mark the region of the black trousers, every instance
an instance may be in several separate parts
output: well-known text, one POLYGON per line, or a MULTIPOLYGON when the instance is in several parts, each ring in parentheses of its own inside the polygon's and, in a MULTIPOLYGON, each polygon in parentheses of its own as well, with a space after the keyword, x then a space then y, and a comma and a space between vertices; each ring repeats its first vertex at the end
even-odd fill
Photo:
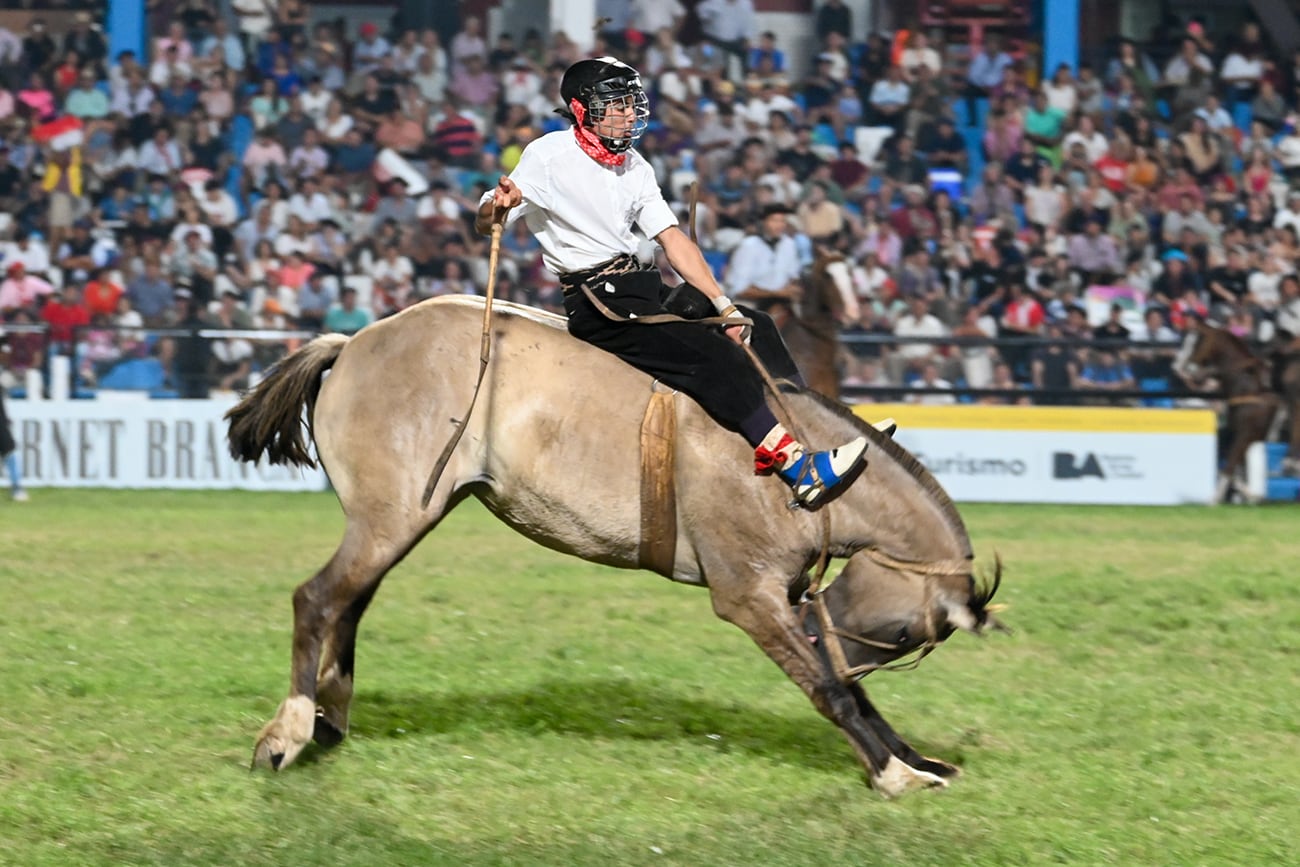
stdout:
MULTIPOLYGON (((766 407, 764 383, 745 351, 717 327, 688 321, 649 325, 610 320, 593 306, 581 289, 566 287, 565 304, 570 334, 607 351, 672 387, 693 397, 716 421, 733 430, 766 407)), ((593 280, 592 290, 608 308, 622 316, 674 313, 690 320, 717 315, 712 303, 698 290, 687 285, 672 291, 662 283, 657 272, 638 272, 593 280)), ((796 366, 770 316, 746 307, 738 308, 755 322, 750 344, 773 378, 800 381, 796 366)))

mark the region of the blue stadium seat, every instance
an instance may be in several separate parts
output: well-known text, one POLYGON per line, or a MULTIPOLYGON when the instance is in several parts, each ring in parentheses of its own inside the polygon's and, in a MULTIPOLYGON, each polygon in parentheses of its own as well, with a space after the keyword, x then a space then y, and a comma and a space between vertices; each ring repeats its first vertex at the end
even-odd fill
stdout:
POLYGON ((1233 106, 1232 113, 1235 125, 1244 133, 1249 133, 1250 126, 1252 119, 1252 114, 1249 103, 1243 102, 1239 102, 1233 106))
POLYGON ((704 250, 703 254, 706 261, 709 265, 716 279, 722 281, 724 273, 728 260, 728 255, 723 252, 715 250, 704 250))
MULTIPOLYGON (((1150 377, 1141 379, 1138 384, 1140 390, 1153 392, 1168 391, 1170 384, 1166 377, 1150 377)), ((1172 398, 1150 398, 1141 400, 1142 406, 1161 408, 1171 408, 1175 405, 1172 398)))
POLYGON ((812 132, 812 144, 815 146, 826 146, 837 149, 840 142, 832 125, 822 121, 814 126, 812 132))
POLYGON ((99 388, 109 390, 124 390, 149 391, 162 388, 165 382, 165 372, 160 362, 156 358, 127 359, 116 365, 100 379, 99 388))

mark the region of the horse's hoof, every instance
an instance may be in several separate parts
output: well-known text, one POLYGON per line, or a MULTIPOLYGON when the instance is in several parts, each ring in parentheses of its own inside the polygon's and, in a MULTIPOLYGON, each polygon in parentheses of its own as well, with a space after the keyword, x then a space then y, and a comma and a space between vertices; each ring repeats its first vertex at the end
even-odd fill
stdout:
POLYGON ((919 770, 930 773, 946 779, 953 779, 961 775, 962 771, 959 767, 939 759, 928 757, 922 757, 923 761, 915 767, 919 770))
POLYGON ((892 799, 916 790, 932 788, 947 788, 948 782, 942 777, 930 772, 917 770, 892 755, 886 767, 879 775, 872 778, 871 782, 874 789, 887 799, 892 799))
POLYGON ((275 718, 264 727, 258 737, 252 760, 252 769, 266 767, 278 771, 288 766, 296 759, 313 736, 315 717, 315 706, 311 699, 301 695, 291 697, 282 702, 275 718))
POLYGON ((318 712, 315 719, 315 724, 313 732, 313 740, 319 745, 327 749, 335 747, 345 739, 345 732, 330 722, 324 713, 318 712))

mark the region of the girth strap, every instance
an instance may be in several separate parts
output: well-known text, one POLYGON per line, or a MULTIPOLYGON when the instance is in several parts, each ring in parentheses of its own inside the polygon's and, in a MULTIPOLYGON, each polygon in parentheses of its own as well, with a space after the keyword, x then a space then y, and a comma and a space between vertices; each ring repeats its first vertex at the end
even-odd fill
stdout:
POLYGON ((674 569, 677 534, 675 484, 675 455, 676 421, 674 394, 653 387, 640 430, 641 477, 640 492, 640 536, 638 560, 641 567, 671 577, 674 569))

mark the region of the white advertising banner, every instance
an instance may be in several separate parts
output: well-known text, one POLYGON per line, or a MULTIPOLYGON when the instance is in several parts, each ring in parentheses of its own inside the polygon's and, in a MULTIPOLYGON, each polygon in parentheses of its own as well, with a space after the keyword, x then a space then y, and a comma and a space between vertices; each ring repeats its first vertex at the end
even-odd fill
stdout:
POLYGON ((1153 505, 1212 503, 1215 494, 1216 444, 1214 413, 1207 410, 953 406, 939 407, 902 405, 861 405, 855 410, 871 420, 893 415, 900 424, 895 439, 921 460, 955 501, 1042 503, 1153 505))
POLYGON ((322 490, 327 486, 323 471, 238 462, 229 454, 223 415, 233 404, 233 400, 111 400, 13 401, 6 402, 27 487, 78 487, 265 490, 288 491, 322 490))

